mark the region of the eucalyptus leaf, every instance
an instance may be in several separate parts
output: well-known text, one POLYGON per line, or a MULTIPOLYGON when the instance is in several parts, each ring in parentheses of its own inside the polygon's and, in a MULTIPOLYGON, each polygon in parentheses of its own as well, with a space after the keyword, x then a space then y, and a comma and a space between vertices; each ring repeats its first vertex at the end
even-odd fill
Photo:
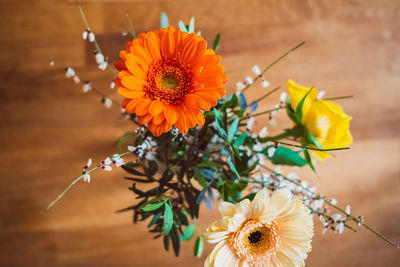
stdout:
POLYGON ((239 178, 241 177, 234 164, 233 164, 231 156, 230 155, 227 159, 227 160, 229 167, 237 176, 239 178))
POLYGON ((186 32, 187 32, 187 29, 184 23, 182 23, 184 22, 180 20, 179 23, 179 27, 181 31, 186 32))
POLYGON ((164 202, 159 202, 161 203, 155 203, 147 206, 143 208, 143 211, 147 211, 146 212, 155 210, 159 208, 164 205, 164 202))
POLYGON ((173 224, 173 212, 170 205, 168 201, 164 203, 164 208, 165 206, 164 213, 164 235, 168 235, 170 232, 172 228, 173 224))
POLYGON ((183 241, 191 239, 193 237, 195 229, 195 224, 192 224, 188 225, 183 231, 181 236, 180 234, 180 241, 183 241))
POLYGON ((247 101, 245 96, 243 92, 242 91, 239 95, 239 103, 241 110, 246 110, 247 106, 247 101))
POLYGON ((195 25, 195 18, 193 17, 191 17, 189 24, 188 31, 189 35, 191 33, 194 33, 195 25))
POLYGON ((165 12, 164 11, 161 15, 161 28, 167 28, 169 25, 168 18, 165 12))
POLYGON ((201 237, 197 237, 197 238, 194 245, 194 255, 199 258, 200 258, 203 252, 204 248, 204 243, 201 237))
MULTIPOLYGON (((301 167, 306 165, 307 164, 306 160, 299 155, 299 153, 292 150, 286 147, 280 146, 275 149, 274 154, 270 157, 269 158, 272 163, 276 165, 282 165, 297 166, 301 167)), ((265 149, 265 154, 269 155, 268 154, 267 151, 265 149)))
POLYGON ((257 110, 258 106, 258 101, 253 101, 251 104, 251 112, 255 112, 253 111, 257 110))
POLYGON ((165 250, 168 251, 169 249, 170 242, 169 239, 170 239, 168 235, 164 235, 163 241, 165 250))
POLYGON ((231 142, 236 134, 238 130, 239 120, 239 118, 236 118, 230 126, 228 132, 228 140, 231 142))
POLYGON ((235 148, 239 148, 245 141, 246 139, 249 134, 249 132, 245 132, 237 138, 234 143, 235 144, 233 144, 235 148))
POLYGON ((220 45, 221 38, 221 34, 219 32, 215 37, 213 43, 213 50, 216 51, 219 49, 220 45))

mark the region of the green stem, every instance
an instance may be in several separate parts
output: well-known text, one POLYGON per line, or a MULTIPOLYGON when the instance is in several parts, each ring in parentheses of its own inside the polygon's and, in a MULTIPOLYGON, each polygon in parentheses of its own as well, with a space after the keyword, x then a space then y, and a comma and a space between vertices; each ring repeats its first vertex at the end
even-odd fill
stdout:
MULTIPOLYGON (((90 26, 89 25, 85 14, 78 0, 76 0, 76 5, 77 5, 81 15, 83 21, 87 30, 90 30, 90 26)), ((118 75, 118 71, 115 69, 113 65, 108 64, 107 70, 108 69, 109 69, 113 75, 118 75)), ((93 42, 96 48, 97 52, 98 52, 104 55, 96 39, 96 37, 94 41, 95 42, 93 42)))
POLYGON ((327 101, 331 100, 335 100, 346 99, 353 98, 353 96, 340 96, 342 97, 338 97, 326 98, 322 99, 327 101))
POLYGON ((264 99, 276 91, 280 89, 280 86, 279 86, 275 88, 270 91, 265 95, 256 100, 252 101, 254 104, 254 102, 258 102, 264 99))
POLYGON ((279 144, 291 146, 305 149, 319 151, 332 151, 343 150, 350 149, 350 147, 337 148, 327 149, 321 149, 317 148, 309 147, 298 145, 282 142, 278 141, 274 141, 274 142, 279 144))
MULTIPOLYGON (((74 185, 86 175, 89 174, 100 167, 101 167, 101 163, 90 170, 80 176, 73 181, 60 195, 47 206, 46 210, 48 210, 62 198, 72 187, 74 185)), ((122 157, 127 154, 132 153, 128 151, 113 157, 111 158, 113 159, 119 156, 120 157, 122 157)))
POLYGON ((265 111, 261 112, 251 115, 245 116, 241 118, 241 121, 247 119, 251 117, 255 117, 266 114, 270 113, 277 110, 284 109, 285 107, 286 106, 282 106, 280 107, 279 107, 265 111))
POLYGON ((135 30, 135 28, 131 19, 129 15, 127 13, 126 16, 129 24, 130 30, 131 31, 129 31, 133 38, 136 38, 137 36, 135 30))
POLYGON ((249 84, 241 91, 244 92, 253 84, 266 72, 273 66, 288 55, 292 52, 299 48, 300 47, 305 44, 304 40, 303 42, 297 45, 281 56, 274 61, 269 65, 262 71, 261 75, 260 75, 256 77, 255 78, 252 84, 249 84))

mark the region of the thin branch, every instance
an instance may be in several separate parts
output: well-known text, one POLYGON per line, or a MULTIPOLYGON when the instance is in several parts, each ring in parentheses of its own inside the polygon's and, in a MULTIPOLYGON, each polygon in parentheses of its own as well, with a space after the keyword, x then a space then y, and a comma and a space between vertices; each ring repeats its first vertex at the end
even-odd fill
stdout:
POLYGON ((343 150, 350 149, 350 147, 337 148, 327 149, 322 149, 310 147, 307 147, 299 145, 292 144, 278 141, 274 141, 275 143, 291 146, 305 149, 319 151, 332 151, 343 150))
POLYGON ((288 55, 292 52, 299 48, 300 47, 306 43, 304 41, 294 47, 284 54, 278 58, 269 65, 262 71, 261 75, 257 76, 254 80, 252 84, 249 84, 241 91, 244 92, 253 84, 266 72, 273 66, 288 55))

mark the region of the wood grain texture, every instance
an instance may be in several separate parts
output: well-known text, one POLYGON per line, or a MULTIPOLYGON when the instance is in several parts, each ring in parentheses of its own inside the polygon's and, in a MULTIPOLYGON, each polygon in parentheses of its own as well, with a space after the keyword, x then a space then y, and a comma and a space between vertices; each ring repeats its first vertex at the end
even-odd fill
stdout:
MULTIPOLYGON (((1 0, 0 5, 0 115, 0 227, 0 263, 8 266, 200 266, 212 247, 208 245, 201 261, 192 257, 192 242, 184 244, 181 257, 177 258, 163 251, 160 240, 153 240, 146 230, 146 223, 132 225, 130 213, 115 214, 116 210, 135 202, 119 169, 111 173, 97 172, 90 184, 79 184, 48 213, 43 210, 78 174, 89 157, 99 161, 116 151, 112 143, 133 126, 125 120, 120 120, 116 108, 107 111, 93 92, 83 96, 80 87, 65 78, 63 71, 64 64, 72 65, 82 79, 92 80, 95 87, 116 99, 121 99, 107 87, 113 76, 97 71, 92 58, 93 49, 80 38, 84 27, 73 1, 20 0, 11 1, 1 0), (47 55, 53 56, 62 64, 50 69, 47 55)), ((115 59, 127 38, 119 35, 127 26, 125 14, 130 14, 138 32, 159 28, 160 12, 166 11, 172 24, 176 25, 180 18, 187 22, 193 14, 196 18, 196 28, 201 30, 210 43, 217 32, 222 32, 221 56, 229 74, 228 91, 233 92, 235 83, 251 73, 250 69, 255 64, 265 66, 288 49, 304 40, 307 44, 268 72, 266 76, 273 86, 283 85, 288 78, 327 92, 327 96, 354 95, 353 99, 339 102, 352 117, 351 129, 355 140, 351 150, 338 152, 336 157, 318 165, 320 179, 307 170, 298 171, 311 183, 316 185, 323 194, 336 197, 341 205, 351 204, 355 214, 365 215, 367 222, 400 244, 400 197, 400 105, 400 1, 289 0, 203 1, 108 1, 84 1, 83 5, 92 28, 110 61, 115 59)), ((320 223, 316 221, 316 235, 313 241, 313 251, 307 259, 307 266, 396 266, 400 260, 400 253, 362 228, 358 233, 346 232, 341 236, 330 233, 320 235, 320 223)), ((201 230, 219 215, 202 208, 199 224, 201 230)), ((261 102, 260 110, 272 108, 279 98, 279 93, 261 102)), ((248 99, 255 99, 264 93, 259 84, 249 90, 248 99)), ((289 123, 283 114, 277 114, 278 128, 288 127, 289 123)), ((256 125, 258 129, 267 123, 267 118, 261 118, 256 125)), ((279 131, 270 127, 272 133, 279 131)))

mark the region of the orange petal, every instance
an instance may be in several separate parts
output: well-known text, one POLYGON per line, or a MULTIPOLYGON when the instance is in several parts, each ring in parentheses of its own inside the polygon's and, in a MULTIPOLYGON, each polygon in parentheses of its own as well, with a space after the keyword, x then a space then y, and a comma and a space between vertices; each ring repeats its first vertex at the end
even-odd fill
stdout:
POLYGON ((179 118, 178 120, 175 124, 175 125, 182 134, 186 134, 188 131, 188 127, 186 121, 186 117, 183 113, 179 118))
POLYGON ((145 92, 141 90, 135 90, 135 91, 128 89, 124 87, 119 87, 118 90, 118 94, 119 94, 127 98, 129 98, 133 99, 143 97, 145 94, 145 92))
POLYGON ((140 116, 139 120, 140 124, 144 125, 148 123, 153 117, 151 114, 147 113, 146 115, 142 116, 140 116))
POLYGON ((196 115, 196 123, 199 125, 204 125, 205 121, 205 119, 204 115, 200 110, 196 115))
POLYGON ((175 46, 176 52, 181 52, 183 45, 183 32, 178 30, 176 30, 173 34, 175 42, 175 46))
POLYGON ((147 98, 143 98, 145 99, 137 105, 135 112, 138 116, 142 116, 148 113, 150 102, 151 104, 151 100, 147 98))
POLYGON ((125 87, 134 91, 142 91, 143 87, 143 80, 137 77, 131 76, 126 76, 121 79, 121 82, 124 87, 125 87))
POLYGON ((206 101, 202 98, 198 96, 195 94, 187 94, 186 96, 185 94, 184 100, 185 104, 193 108, 198 108, 203 110, 208 111, 211 109, 211 105, 206 101))
POLYGON ((165 105, 164 110, 164 114, 167 121, 171 124, 173 124, 178 120, 179 116, 176 110, 174 105, 170 104, 169 105, 165 105))
POLYGON ((172 125, 170 124, 165 120, 164 122, 160 127, 162 126, 163 128, 163 132, 165 133, 167 132, 171 129, 172 125))
POLYGON ((156 99, 157 100, 153 100, 151 104, 150 103, 149 112, 154 116, 155 116, 161 113, 163 113, 164 109, 164 105, 160 100, 156 99))
POLYGON ((154 116, 152 121, 155 125, 159 125, 163 122, 166 121, 165 118, 164 113, 161 113, 159 114, 155 116, 154 116))
POLYGON ((167 59, 175 56, 175 41, 173 36, 171 32, 165 32, 161 40, 161 48, 162 56, 167 59))
POLYGON ((195 35, 196 34, 192 33, 188 35, 184 41, 184 44, 182 54, 181 56, 182 60, 187 62, 189 58, 191 58, 196 54, 197 48, 197 42, 193 39, 195 39, 195 35))
POLYGON ((130 114, 135 113, 136 108, 138 104, 142 102, 145 99, 141 98, 135 98, 137 99, 132 99, 126 106, 125 108, 126 112, 130 114))
POLYGON ((146 74, 142 68, 140 67, 139 67, 138 63, 131 59, 128 59, 125 63, 126 66, 129 71, 136 77, 142 79, 140 80, 145 80, 146 76, 146 74))
POLYGON ((159 37, 153 32, 149 32, 148 34, 147 32, 147 37, 145 41, 145 47, 147 51, 154 61, 161 59, 161 56, 159 46, 160 48, 159 41, 159 37))
POLYGON ((123 109, 124 107, 124 110, 127 105, 132 99, 126 98, 122 101, 121 105, 123 109))

